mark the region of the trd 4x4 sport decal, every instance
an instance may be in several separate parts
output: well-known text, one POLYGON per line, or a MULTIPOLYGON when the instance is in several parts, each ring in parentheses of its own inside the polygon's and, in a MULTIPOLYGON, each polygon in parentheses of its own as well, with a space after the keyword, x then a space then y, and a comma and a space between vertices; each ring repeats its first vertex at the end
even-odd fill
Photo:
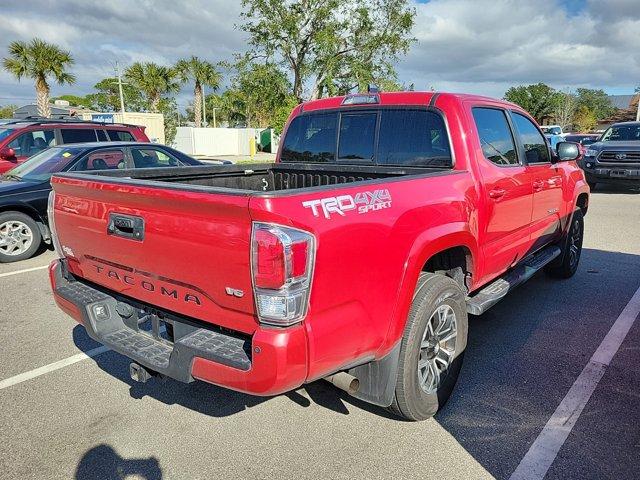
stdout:
POLYGON ((392 197, 387 189, 379 189, 379 190, 359 192, 355 196, 349 195, 343 195, 302 202, 303 207, 310 208, 314 216, 319 217, 321 212, 325 218, 330 219, 332 214, 337 214, 345 217, 345 212, 353 210, 357 210, 358 213, 362 214, 391 207, 392 197))

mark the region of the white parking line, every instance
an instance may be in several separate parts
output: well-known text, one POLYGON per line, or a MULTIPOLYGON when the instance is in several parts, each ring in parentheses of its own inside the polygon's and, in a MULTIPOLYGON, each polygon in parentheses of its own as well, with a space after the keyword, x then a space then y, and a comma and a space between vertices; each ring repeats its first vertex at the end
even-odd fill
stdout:
POLYGON ((640 287, 619 316, 587 364, 528 451, 510 478, 510 480, 528 480, 543 479, 552 464, 602 377, 607 367, 620 347, 640 312, 640 287))
POLYGON ((40 376, 76 363, 86 359, 94 357, 110 350, 107 346, 101 346, 88 351, 85 353, 80 353, 41 367, 8 378, 0 381, 0 390, 4 389, 40 376))
POLYGON ((0 278, 19 274, 24 273, 26 273, 39 270, 47 269, 49 265, 44 265, 46 266, 42 266, 24 269, 10 272, 0 273, 0 278))

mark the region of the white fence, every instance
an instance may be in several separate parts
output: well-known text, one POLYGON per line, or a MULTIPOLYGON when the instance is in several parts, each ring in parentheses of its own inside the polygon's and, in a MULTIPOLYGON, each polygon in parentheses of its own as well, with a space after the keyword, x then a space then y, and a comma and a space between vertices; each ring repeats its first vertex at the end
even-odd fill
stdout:
POLYGON ((239 155, 250 155, 250 139, 255 137, 260 130, 252 128, 210 128, 178 127, 173 147, 189 155, 208 156, 239 155))

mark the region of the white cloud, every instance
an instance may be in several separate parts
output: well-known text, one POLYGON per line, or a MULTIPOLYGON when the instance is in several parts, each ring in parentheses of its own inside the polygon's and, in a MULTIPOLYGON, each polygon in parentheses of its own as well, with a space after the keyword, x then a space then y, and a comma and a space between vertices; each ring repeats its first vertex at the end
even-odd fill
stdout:
MULTIPOLYGON (((416 88, 464 91, 499 96, 512 84, 546 82, 558 88, 582 86, 631 91, 640 81, 640 11, 637 0, 587 0, 579 13, 570 13, 561 6, 561 0, 433 0, 416 5, 417 15, 413 34, 417 39, 408 56, 401 60, 397 68, 402 82, 415 83, 416 88)), ((125 65, 135 61, 149 61, 170 64, 182 57, 194 54, 212 61, 231 60, 234 53, 246 50, 246 36, 233 27, 240 22, 240 0, 143 0, 61 0, 54 2, 23 0, 4 4, 0 14, 0 57, 12 40, 26 40, 38 36, 72 51, 76 62, 74 70, 79 82, 75 87, 54 87, 54 93, 87 93, 99 79, 112 74, 115 60, 125 65)), ((25 80, 18 85, 6 72, 0 72, 0 103, 6 103, 8 97, 22 97, 14 101, 20 104, 33 96, 32 81, 25 80)), ((190 87, 186 87, 179 100, 183 107, 189 97, 190 87)))

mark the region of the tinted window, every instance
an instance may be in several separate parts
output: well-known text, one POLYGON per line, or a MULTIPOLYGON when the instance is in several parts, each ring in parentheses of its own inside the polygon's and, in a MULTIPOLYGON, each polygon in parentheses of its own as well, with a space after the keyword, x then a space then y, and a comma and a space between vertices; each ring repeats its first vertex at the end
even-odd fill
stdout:
POLYGON ((105 150, 93 151, 87 155, 71 169, 76 171, 95 170, 122 169, 126 167, 123 151, 119 149, 115 149, 111 150, 105 150))
POLYGON ((493 163, 503 166, 517 165, 518 161, 513 137, 504 111, 496 109, 486 108, 473 108, 473 114, 484 156, 493 163))
POLYGON ((601 141, 636 141, 640 140, 640 125, 633 124, 631 125, 623 125, 613 126, 608 129, 603 135, 601 141))
POLYGON ((520 114, 514 112, 513 117, 520 138, 524 146, 527 163, 550 162, 550 155, 545 138, 528 118, 520 114))
POLYGON ((153 149, 132 148, 131 152, 135 168, 153 168, 174 166, 183 165, 177 158, 165 152, 153 149))
POLYGON ((62 135, 63 143, 67 144, 70 143, 79 143, 94 142, 97 140, 96 133, 94 129, 68 129, 64 128, 66 129, 62 129, 62 135))
POLYGON ((107 130, 107 133, 111 141, 135 141, 135 139, 131 133, 127 131, 115 130, 107 130))
POLYGON ((286 162, 334 162, 336 150, 336 139, 337 117, 336 113, 320 114, 304 115, 296 117, 289 126, 284 140, 281 159, 286 162))
POLYGON ((374 154, 374 146, 377 117, 377 113, 364 113, 362 114, 343 114, 341 118, 338 158, 342 160, 355 160, 372 161, 374 154))
POLYGON ((8 147, 14 149, 16 156, 32 156, 47 148, 56 144, 53 130, 44 131, 42 130, 27 132, 17 137, 8 144, 8 147))
POLYGON ((108 141, 108 138, 104 130, 96 130, 98 141, 108 141))
POLYGON ((443 118, 436 113, 422 110, 382 110, 378 146, 377 163, 395 165, 434 166, 450 166, 452 161, 448 137, 443 118))

